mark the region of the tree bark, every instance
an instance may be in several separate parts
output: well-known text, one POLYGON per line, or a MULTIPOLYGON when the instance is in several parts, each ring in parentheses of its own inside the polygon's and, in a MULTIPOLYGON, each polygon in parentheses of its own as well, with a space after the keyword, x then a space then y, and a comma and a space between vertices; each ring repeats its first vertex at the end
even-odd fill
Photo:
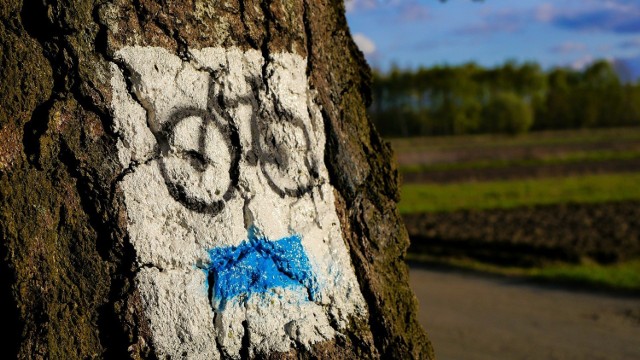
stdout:
POLYGON ((129 1, 9 0, 0 4, 0 79, 0 231, 2 263, 0 296, 11 336, 2 338, 3 349, 19 358, 204 358, 207 353, 213 358, 433 358, 432 347, 416 319, 416 300, 408 285, 407 268, 403 260, 409 239, 396 207, 398 199, 397 174, 389 146, 382 141, 367 118, 365 108, 370 102, 370 70, 350 36, 341 1, 162 1, 140 0, 129 1), (260 243, 247 251, 277 268, 275 276, 286 284, 253 296, 254 279, 247 291, 225 295, 231 288, 216 288, 223 280, 222 270, 213 267, 217 254, 260 243), (278 220, 288 223, 294 248, 266 256, 269 234, 279 234, 278 220), (195 175, 227 179, 220 191, 188 181, 195 175), (156 196, 142 196, 157 180, 163 190, 156 196), (193 104, 177 112, 172 104, 185 98, 193 104), (209 298, 208 312, 198 312, 200 300, 209 298), (266 325, 284 324, 284 328, 260 329, 263 319, 266 325), (249 232, 242 244, 236 228, 249 232), (231 167, 229 173, 216 170, 223 163, 231 167), (298 289, 308 292, 302 300, 288 299, 300 295, 298 289), (176 73, 165 84, 163 71, 176 73), (147 123, 133 121, 137 110, 147 123), (297 308, 306 318, 292 320, 297 308), (260 185, 276 195, 262 195, 260 185), (180 262, 192 255, 193 264, 180 262), (323 241, 308 234, 326 236, 323 241), (211 259, 202 258, 206 248, 211 259))

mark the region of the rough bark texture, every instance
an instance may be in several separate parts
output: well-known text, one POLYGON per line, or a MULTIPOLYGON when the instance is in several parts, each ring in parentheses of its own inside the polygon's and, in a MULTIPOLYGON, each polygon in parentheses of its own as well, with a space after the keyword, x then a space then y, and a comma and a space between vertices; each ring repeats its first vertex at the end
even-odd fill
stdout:
POLYGON ((271 52, 284 51, 308 58, 307 74, 312 88, 317 91, 326 130, 325 160, 335 189, 343 232, 369 312, 368 322, 352 324, 345 337, 271 357, 278 358, 433 358, 432 349, 416 318, 416 300, 408 285, 408 273, 403 259, 409 241, 395 206, 398 199, 397 172, 391 162, 391 149, 377 135, 364 111, 369 101, 370 72, 360 51, 351 40, 341 1, 184 1, 116 0, 107 2, 56 0, 27 1, 7 0, 0 3, 0 192, 0 230, 2 265, 0 272, 0 294, 10 335, 2 338, 4 351, 23 359, 56 358, 155 358, 154 349, 133 280, 137 269, 134 250, 128 240, 122 191, 116 184, 124 170, 117 160, 116 137, 113 129, 109 64, 117 50, 128 45, 161 46, 182 57, 188 57, 188 50, 216 46, 261 50, 266 60, 271 52))

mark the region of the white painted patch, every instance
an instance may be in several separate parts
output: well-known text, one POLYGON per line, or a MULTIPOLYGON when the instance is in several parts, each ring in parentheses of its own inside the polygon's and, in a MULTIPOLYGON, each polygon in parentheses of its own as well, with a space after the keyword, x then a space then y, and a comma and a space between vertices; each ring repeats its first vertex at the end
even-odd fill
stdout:
POLYGON ((314 104, 305 73, 307 60, 295 54, 275 54, 266 67, 261 52, 250 50, 208 48, 192 51, 192 60, 184 61, 160 47, 126 47, 117 52, 118 64, 112 64, 113 107, 118 141, 118 156, 123 166, 130 169, 121 182, 128 214, 128 232, 141 268, 136 279, 151 326, 155 347, 160 355, 178 358, 208 359, 223 356, 239 358, 244 338, 249 344, 249 354, 289 351, 295 344, 306 347, 323 340, 332 339, 347 325, 349 317, 366 317, 366 309, 342 235, 324 160, 324 128, 318 106, 314 104), (297 234, 302 235, 302 244, 319 282, 318 297, 312 301, 297 289, 283 288, 231 302, 221 311, 215 311, 209 301, 204 267, 209 260, 207 251, 213 248, 237 245, 246 239, 249 226, 256 226, 271 240, 297 234))

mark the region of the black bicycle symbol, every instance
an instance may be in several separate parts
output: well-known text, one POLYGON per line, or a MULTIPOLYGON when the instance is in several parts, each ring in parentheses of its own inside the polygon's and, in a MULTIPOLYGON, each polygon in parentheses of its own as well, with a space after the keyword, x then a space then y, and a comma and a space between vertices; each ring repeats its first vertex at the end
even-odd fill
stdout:
POLYGON ((250 80, 251 93, 236 99, 230 99, 217 92, 214 80, 210 78, 206 109, 194 107, 185 107, 175 110, 162 125, 150 115, 148 125, 158 142, 157 155, 162 175, 171 196, 190 210, 216 215, 224 209, 225 203, 233 197, 238 188, 242 155, 248 165, 259 166, 271 189, 283 198, 287 196, 300 197, 309 192, 317 183, 319 176, 317 160, 312 154, 309 131, 303 120, 284 107, 277 96, 270 96, 272 106, 259 102, 260 80, 256 78, 250 80), (243 151, 237 124, 227 109, 245 103, 251 106, 251 148, 243 151), (198 125, 199 131, 195 139, 192 134, 184 133, 185 124, 198 125), (211 146, 223 141, 228 153, 214 152, 221 147, 211 146))

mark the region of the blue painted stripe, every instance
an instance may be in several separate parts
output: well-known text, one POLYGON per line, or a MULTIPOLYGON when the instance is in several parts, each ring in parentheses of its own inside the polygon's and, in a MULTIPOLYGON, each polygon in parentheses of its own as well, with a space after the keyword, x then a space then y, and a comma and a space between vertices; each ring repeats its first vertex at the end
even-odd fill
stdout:
POLYGON ((269 240, 254 227, 250 227, 248 233, 248 239, 238 246, 214 248, 209 251, 210 264, 206 270, 208 274, 209 290, 213 305, 218 309, 223 309, 228 301, 241 296, 245 298, 254 293, 265 293, 275 288, 297 288, 305 293, 310 301, 313 301, 318 291, 316 278, 311 268, 309 260, 301 243, 301 235, 294 235, 274 241, 269 240))

